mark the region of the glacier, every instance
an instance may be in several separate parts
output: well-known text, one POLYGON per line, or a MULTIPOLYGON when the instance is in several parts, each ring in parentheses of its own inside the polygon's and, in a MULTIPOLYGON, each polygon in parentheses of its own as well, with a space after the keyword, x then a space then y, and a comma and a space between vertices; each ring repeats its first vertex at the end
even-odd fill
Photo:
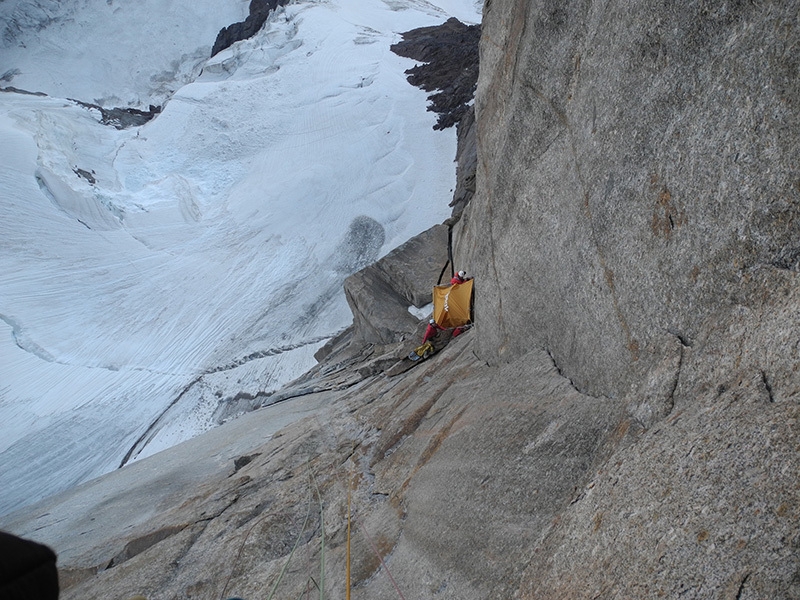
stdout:
POLYGON ((238 393, 266 394, 300 375, 314 364, 313 352, 352 321, 341 286, 345 277, 446 217, 455 181, 455 131, 434 131, 435 115, 427 111, 425 93, 409 85, 403 72, 415 63, 388 50, 406 30, 441 23, 453 15, 466 23, 480 22, 480 4, 467 0, 351 0, 297 1, 275 11, 258 34, 208 58, 217 30, 247 16, 247 2, 229 1, 6 0, 0 4, 0 22, 5 23, 0 42, 0 100, 0 516, 118 467, 145 432, 152 432, 131 458, 145 457, 213 428, 218 405, 238 393), (141 126, 119 129, 101 123, 98 108, 162 106, 159 116, 141 126))

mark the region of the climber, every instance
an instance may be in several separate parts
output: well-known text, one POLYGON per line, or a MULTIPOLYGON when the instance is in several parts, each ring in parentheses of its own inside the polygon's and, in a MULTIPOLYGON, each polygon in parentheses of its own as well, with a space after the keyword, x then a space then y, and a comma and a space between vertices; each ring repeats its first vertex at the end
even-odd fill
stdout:
POLYGON ((422 342, 424 344, 433 339, 441 332, 445 330, 438 325, 434 319, 430 319, 424 335, 422 342))
POLYGON ((451 285, 461 284, 473 278, 471 277, 467 277, 465 270, 461 270, 456 273, 451 280, 451 285))
POLYGON ((442 340, 443 336, 439 335, 447 330, 438 325, 434 319, 430 319, 422 340, 422 344, 409 353, 408 358, 414 361, 426 358, 446 345, 446 341, 442 340))
POLYGON ((469 330, 472 326, 472 323, 468 323, 457 327, 453 329, 452 337, 454 338, 469 330))

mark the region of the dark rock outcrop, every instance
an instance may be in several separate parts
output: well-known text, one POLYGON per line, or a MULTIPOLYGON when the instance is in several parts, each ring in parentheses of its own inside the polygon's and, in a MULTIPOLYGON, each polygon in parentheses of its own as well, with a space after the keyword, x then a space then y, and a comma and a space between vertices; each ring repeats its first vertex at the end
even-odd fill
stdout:
POLYGON ((135 108, 122 108, 118 107, 108 108, 103 107, 96 104, 70 99, 72 101, 85 108, 96 110, 100 112, 101 116, 100 122, 104 125, 112 126, 119 130, 143 125, 151 120, 163 111, 161 106, 150 105, 147 111, 143 111, 135 108))
POLYGON ((211 57, 238 41, 248 39, 257 33, 262 27, 266 21, 270 12, 279 6, 283 6, 288 4, 289 0, 251 0, 249 7, 249 14, 245 21, 236 23, 222 29, 218 34, 211 52, 211 57))
POLYGON ((435 129, 443 129, 458 123, 465 114, 474 95, 478 74, 478 43, 480 36, 480 25, 467 26, 454 18, 450 18, 443 24, 439 26, 419 28, 403 34, 403 40, 391 46, 392 51, 401 56, 424 62, 406 71, 410 83, 428 92, 435 92, 428 97, 431 102, 428 109, 439 115, 435 129))
POLYGON ((15 93, 25 95, 30 95, 42 97, 46 97, 47 94, 40 92, 34 92, 22 89, 17 88, 13 86, 7 86, 3 87, 0 87, 0 92, 15 93))

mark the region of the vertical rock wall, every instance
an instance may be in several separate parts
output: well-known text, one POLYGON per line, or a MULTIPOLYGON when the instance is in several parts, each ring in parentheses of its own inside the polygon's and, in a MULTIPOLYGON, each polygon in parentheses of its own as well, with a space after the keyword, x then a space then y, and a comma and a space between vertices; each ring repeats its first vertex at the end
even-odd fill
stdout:
POLYGON ((796 292, 800 249, 799 39, 796 2, 678 2, 486 0, 476 107, 478 138, 477 192, 455 231, 457 262, 476 273, 476 313, 480 355, 491 361, 509 360, 533 347, 546 347, 561 370, 580 390, 619 397, 644 380, 644 375, 689 347, 697 356, 714 336, 717 356, 737 355, 787 390, 798 389, 789 362, 798 341, 796 292), (731 347, 720 332, 736 327, 748 329, 750 338, 731 347), (786 317, 779 323, 765 322, 765 315, 781 313, 786 317))

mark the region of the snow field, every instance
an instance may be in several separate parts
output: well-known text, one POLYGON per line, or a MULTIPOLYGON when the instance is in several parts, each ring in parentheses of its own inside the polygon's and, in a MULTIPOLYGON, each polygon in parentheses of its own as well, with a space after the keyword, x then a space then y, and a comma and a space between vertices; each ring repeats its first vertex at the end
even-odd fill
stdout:
POLYGON ((449 13, 430 3, 353 0, 296 3, 277 11, 256 37, 236 44, 210 60, 196 62, 197 48, 210 47, 219 28, 244 17, 246 3, 150 1, 134 6, 109 0, 62 3, 7 1, 0 14, 32 14, 0 51, 1 62, 21 71, 10 84, 49 92, 50 97, 0 93, 0 465, 0 515, 114 468, 146 431, 148 443, 135 454, 145 456, 211 428, 220 402, 241 392, 254 395, 275 390, 313 365, 313 351, 352 321, 341 287, 344 277, 446 217, 455 179, 455 131, 433 132, 435 115, 426 111, 425 93, 408 85, 403 72, 414 63, 389 52, 402 31, 443 22, 451 13, 471 23, 480 19, 473 6, 450 2, 449 13), (64 96, 92 102, 111 98, 143 106, 169 98, 162 113, 144 126, 120 131, 100 124, 98 111, 81 108, 64 96), (37 7, 59 12, 38 32, 37 7), (107 19, 111 8, 124 17, 124 28, 107 19), (185 31, 172 25, 179 16, 193 22, 185 31), (109 24, 103 34, 88 34, 103 23, 109 24), (213 13, 212 23, 194 23, 213 13))

